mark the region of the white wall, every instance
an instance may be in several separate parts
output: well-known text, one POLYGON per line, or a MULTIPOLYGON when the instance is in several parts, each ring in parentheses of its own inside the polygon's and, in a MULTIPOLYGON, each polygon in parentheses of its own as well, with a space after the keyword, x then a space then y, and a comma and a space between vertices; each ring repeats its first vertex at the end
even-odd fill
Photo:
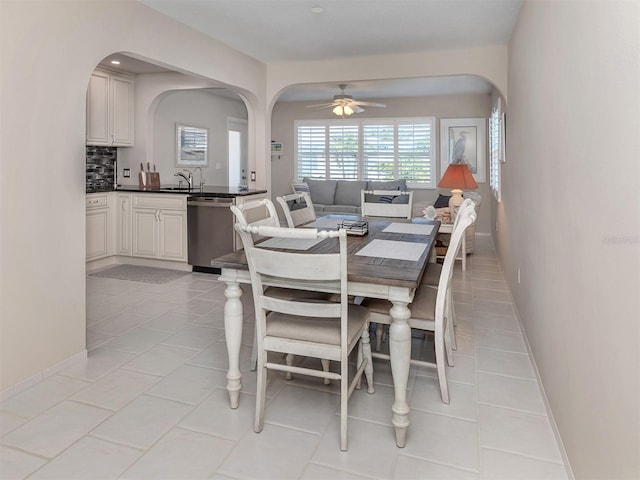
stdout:
MULTIPOLYGON (((379 99, 375 100, 387 104, 387 108, 369 108, 357 116, 363 118, 378 118, 436 116, 436 129, 434 133, 435 147, 434 151, 437 168, 437 179, 441 177, 440 166, 440 137, 439 130, 441 118, 488 118, 490 111, 490 94, 477 94, 475 95, 449 95, 422 97, 408 97, 379 99)), ((272 197, 291 193, 291 182, 294 178, 295 164, 294 151, 295 145, 294 124, 295 120, 336 118, 330 109, 317 111, 305 107, 310 102, 280 102, 275 104, 272 114, 272 139, 283 142, 283 155, 279 160, 271 162, 272 174, 272 197)), ((481 206, 476 232, 491 233, 491 220, 490 201, 484 201, 481 206)), ((435 200, 439 193, 450 195, 450 191, 445 189, 414 190, 414 202, 429 201, 435 200)), ((487 183, 480 183, 477 191, 487 200, 491 194, 487 183)), ((488 151, 484 154, 488 161, 488 151)))
MULTIPOLYGON (((242 101, 218 96, 203 90, 172 91, 162 98, 157 108, 154 125, 154 161, 161 175, 162 184, 174 184, 178 182, 173 174, 180 171, 185 167, 176 167, 176 123, 208 128, 208 166, 203 168, 203 177, 206 181, 206 185, 226 186, 228 182, 228 168, 227 147, 228 139, 227 118, 247 118, 247 111, 242 101)), ((194 185, 199 181, 200 175, 198 171, 194 176, 194 185)), ((193 167, 187 167, 190 171, 194 171, 193 167)))
MULTIPOLYGON (((249 154, 252 163, 264 164, 270 135, 266 122, 264 92, 266 69, 264 65, 166 17, 136 2, 92 1, 88 2, 43 1, 15 2, 1 1, 0 6, 0 123, 0 390, 3 396, 27 382, 39 378, 49 368, 85 350, 85 95, 90 74, 103 58, 114 52, 131 52, 187 72, 235 86, 248 104, 250 132, 249 154)), ((258 177, 258 183, 267 184, 266 177, 258 177)))
POLYGON ((504 267, 556 421, 576 478, 638 478, 640 474, 640 357, 640 281, 640 201, 640 154, 639 145, 640 93, 639 2, 598 1, 582 2, 528 1, 523 7, 510 44, 507 128, 507 163, 503 165, 503 203, 497 206, 497 240, 504 267), (518 267, 521 271, 521 284, 515 279, 518 267))

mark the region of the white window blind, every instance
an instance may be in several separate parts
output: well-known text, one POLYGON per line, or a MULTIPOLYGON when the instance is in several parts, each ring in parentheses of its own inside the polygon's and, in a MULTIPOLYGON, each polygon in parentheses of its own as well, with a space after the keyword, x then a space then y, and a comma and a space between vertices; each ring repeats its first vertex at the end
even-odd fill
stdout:
POLYGON ((329 128, 329 179, 349 179, 354 180, 358 178, 358 125, 331 125, 329 128))
POLYGON ((369 180, 392 180, 397 178, 394 159, 396 154, 395 145, 394 130, 393 125, 363 125, 363 178, 369 180))
POLYGON ((433 137, 435 121, 434 117, 420 118, 372 119, 341 121, 296 121, 297 169, 297 178, 310 177, 323 179, 380 180, 406 179, 411 188, 435 188, 435 167, 433 155, 433 137))
POLYGON ((490 158, 489 181, 492 193, 499 203, 501 200, 501 162, 503 153, 503 134, 501 101, 499 98, 491 112, 489 120, 490 152, 490 158))

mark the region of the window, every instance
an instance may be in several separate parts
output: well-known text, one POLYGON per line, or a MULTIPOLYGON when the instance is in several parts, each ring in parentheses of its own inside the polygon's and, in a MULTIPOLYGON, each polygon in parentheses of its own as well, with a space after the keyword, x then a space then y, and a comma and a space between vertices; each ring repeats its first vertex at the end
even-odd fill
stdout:
POLYGON ((490 151, 490 163, 489 180, 491 191, 498 202, 501 202, 501 163, 504 157, 504 131, 502 106, 499 98, 491 112, 489 121, 490 151))
POLYGON ((411 188, 435 188, 435 167, 432 138, 434 133, 435 117, 421 118, 373 119, 354 120, 296 121, 296 136, 297 178, 312 177, 323 179, 375 180, 406 179, 411 188))

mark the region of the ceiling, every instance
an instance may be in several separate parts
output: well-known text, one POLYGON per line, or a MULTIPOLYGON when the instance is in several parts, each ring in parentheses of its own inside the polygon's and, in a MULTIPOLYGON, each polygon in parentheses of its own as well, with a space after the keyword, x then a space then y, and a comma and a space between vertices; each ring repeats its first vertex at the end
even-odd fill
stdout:
MULTIPOLYGON (((144 4, 263 62, 308 61, 387 54, 407 53, 480 46, 507 45, 524 0, 139 0, 144 4), (312 13, 317 8, 321 13, 312 13)), ((361 99, 491 92, 492 85, 485 80, 474 76, 348 82, 346 93, 361 99)), ((338 86, 344 79, 329 83, 293 86, 283 93, 279 101, 329 100, 340 92, 338 86)), ((136 73, 151 73, 167 70, 132 58, 125 71, 136 73)))

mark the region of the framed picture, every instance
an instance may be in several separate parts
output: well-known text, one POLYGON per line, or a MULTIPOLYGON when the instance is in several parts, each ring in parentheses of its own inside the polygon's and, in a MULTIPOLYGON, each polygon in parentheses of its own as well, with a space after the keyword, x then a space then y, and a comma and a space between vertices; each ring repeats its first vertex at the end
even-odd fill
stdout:
POLYGON ((486 118, 462 118, 460 119, 440 119, 441 177, 450 163, 464 163, 468 164, 476 182, 481 183, 486 182, 486 118))
POLYGON ((176 166, 208 166, 208 129, 194 126, 176 124, 176 166))
POLYGON ((281 158, 282 154, 282 142, 272 141, 271 144, 271 160, 278 160, 281 158))

